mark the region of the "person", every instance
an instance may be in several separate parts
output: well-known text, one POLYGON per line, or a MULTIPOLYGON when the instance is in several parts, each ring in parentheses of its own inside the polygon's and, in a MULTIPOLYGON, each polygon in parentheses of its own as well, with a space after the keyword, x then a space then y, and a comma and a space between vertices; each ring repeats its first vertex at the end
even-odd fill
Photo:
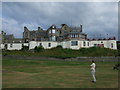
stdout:
POLYGON ((115 69, 118 70, 120 69, 120 64, 116 64, 113 68, 114 71, 115 69))
POLYGON ((92 64, 90 66, 92 78, 93 79, 92 82, 95 83, 96 82, 95 73, 96 69, 96 65, 94 61, 92 61, 92 64))

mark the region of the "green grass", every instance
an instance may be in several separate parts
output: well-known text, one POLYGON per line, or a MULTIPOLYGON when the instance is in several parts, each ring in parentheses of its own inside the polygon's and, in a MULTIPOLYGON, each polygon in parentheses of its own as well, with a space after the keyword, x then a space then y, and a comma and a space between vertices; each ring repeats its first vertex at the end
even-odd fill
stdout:
POLYGON ((112 70, 112 67, 118 62, 96 62, 97 68, 96 73, 97 83, 92 83, 91 80, 91 75, 90 71, 89 66, 91 63, 92 62, 73 62, 75 61, 70 62, 66 61, 67 62, 61 61, 57 61, 39 60, 18 60, 20 59, 14 60, 10 60, 10 59, 8 60, 3 60, 3 88, 117 88, 118 86, 118 71, 114 70, 112 70))

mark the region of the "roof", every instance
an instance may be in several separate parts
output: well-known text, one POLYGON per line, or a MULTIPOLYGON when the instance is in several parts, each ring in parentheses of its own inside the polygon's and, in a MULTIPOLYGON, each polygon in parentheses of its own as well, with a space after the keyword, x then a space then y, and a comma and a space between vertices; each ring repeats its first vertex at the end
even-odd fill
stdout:
POLYGON ((72 30, 81 30, 81 28, 79 27, 68 27, 72 30))
POLYGON ((82 34, 86 35, 86 34, 81 32, 77 32, 71 31, 73 32, 68 32, 65 34, 82 34))

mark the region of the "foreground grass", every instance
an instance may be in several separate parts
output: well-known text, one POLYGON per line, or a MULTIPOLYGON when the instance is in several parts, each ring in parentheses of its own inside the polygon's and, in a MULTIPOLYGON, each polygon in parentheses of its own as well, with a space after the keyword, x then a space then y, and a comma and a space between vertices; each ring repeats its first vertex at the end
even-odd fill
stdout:
POLYGON ((118 71, 116 71, 112 70, 112 66, 117 62, 97 62, 97 69, 96 73, 97 83, 91 83, 91 76, 89 66, 92 63, 88 62, 71 62, 57 61, 39 60, 3 60, 3 88, 117 88, 118 86, 118 71))

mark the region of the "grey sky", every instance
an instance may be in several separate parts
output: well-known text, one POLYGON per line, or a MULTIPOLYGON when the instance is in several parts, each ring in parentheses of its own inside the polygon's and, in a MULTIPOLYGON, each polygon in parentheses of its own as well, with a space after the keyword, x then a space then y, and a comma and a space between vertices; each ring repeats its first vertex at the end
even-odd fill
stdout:
POLYGON ((26 26, 31 30, 34 29, 35 31, 38 27, 39 26, 43 28, 44 29, 46 29, 53 24, 54 24, 60 27, 61 24, 67 24, 71 26, 75 26, 77 27, 81 25, 82 23, 83 27, 84 33, 88 34, 88 38, 91 37, 100 37, 100 33, 102 36, 103 37, 107 37, 106 34, 109 34, 109 36, 116 36, 117 38, 118 30, 118 3, 116 2, 33 2, 3 2, 2 5, 2 29, 8 33, 8 34, 12 34, 12 32, 15 36, 16 37, 22 37, 23 27, 26 26))

